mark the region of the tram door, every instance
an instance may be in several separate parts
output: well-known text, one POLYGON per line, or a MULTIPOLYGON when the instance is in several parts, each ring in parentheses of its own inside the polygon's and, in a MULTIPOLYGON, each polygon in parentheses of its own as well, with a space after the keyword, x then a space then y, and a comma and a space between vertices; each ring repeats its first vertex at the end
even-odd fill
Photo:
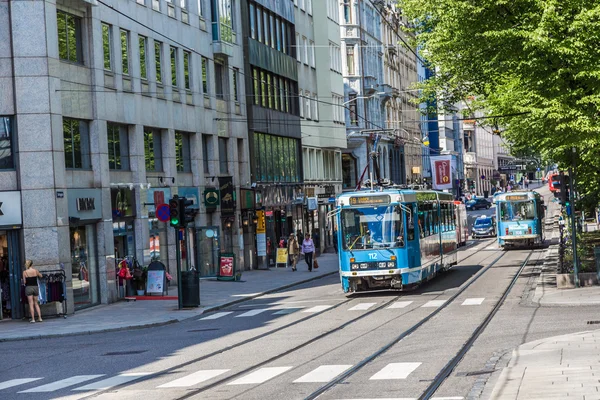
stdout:
POLYGON ((408 264, 408 268, 412 268, 420 266, 421 262, 420 256, 419 235, 417 231, 417 220, 418 216, 417 212, 416 203, 405 203, 406 209, 405 208, 406 222, 405 224, 407 233, 406 238, 407 236, 406 244, 408 264))

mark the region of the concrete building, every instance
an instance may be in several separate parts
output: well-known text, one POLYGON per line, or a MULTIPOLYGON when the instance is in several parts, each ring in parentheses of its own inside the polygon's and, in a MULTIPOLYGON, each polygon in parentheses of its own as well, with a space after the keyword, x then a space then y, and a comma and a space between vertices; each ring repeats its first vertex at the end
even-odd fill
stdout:
MULTIPOLYGON (((122 0, 59 0, 55 2, 0 2, 0 110, 4 148, 4 171, 0 173, 0 202, 22 210, 22 222, 0 216, 0 224, 6 228, 0 235, 11 276, 10 287, 12 304, 18 304, 18 280, 24 259, 31 259, 41 271, 65 270, 67 279, 68 311, 114 301, 122 294, 115 266, 125 259, 145 265, 158 259, 175 279, 175 230, 159 220, 157 207, 176 194, 192 198, 200 210, 181 248, 184 270, 195 266, 202 276, 216 276, 219 252, 234 253, 239 267, 252 267, 251 242, 244 242, 242 216, 234 193, 250 184, 240 11, 239 3, 228 0, 171 1, 149 0, 126 1, 122 0)), ((15 306, 12 318, 19 318, 21 313, 15 306)))
POLYGON ((320 251, 333 250, 333 218, 327 218, 327 213, 335 207, 333 199, 342 192, 342 172, 341 149, 346 149, 346 136, 344 126, 343 102, 344 86, 341 71, 341 57, 339 15, 339 4, 332 0, 314 1, 295 1, 295 23, 298 48, 297 57, 302 139, 304 194, 308 200, 306 205, 303 232, 318 233, 315 242, 320 251))
MULTIPOLYGON (((464 163, 466 183, 466 189, 480 196, 491 193, 491 188, 495 170, 494 163, 494 147, 492 129, 481 124, 477 118, 472 120, 466 120, 463 122, 464 138, 464 163)), ((478 112, 473 116, 479 118, 484 115, 478 112)))
POLYGON ((494 153, 494 183, 501 187, 505 187, 510 180, 517 180, 517 165, 515 162, 515 157, 510 154, 510 151, 508 146, 500 135, 495 135, 491 138, 493 139, 494 153))

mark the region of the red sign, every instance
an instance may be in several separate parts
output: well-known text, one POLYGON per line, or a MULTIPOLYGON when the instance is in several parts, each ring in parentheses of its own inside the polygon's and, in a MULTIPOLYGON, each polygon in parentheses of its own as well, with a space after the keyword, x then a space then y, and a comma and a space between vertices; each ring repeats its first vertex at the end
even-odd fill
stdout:
POLYGON ((435 172, 436 176, 436 180, 439 185, 444 185, 451 184, 451 164, 450 160, 435 160, 434 163, 435 172))
POLYGON ((233 271, 234 257, 232 256, 221 256, 220 259, 220 276, 232 277, 233 275, 233 271))
POLYGON ((170 209, 169 205, 165 204, 161 204, 156 207, 156 211, 155 214, 158 220, 162 222, 166 222, 170 220, 170 209))

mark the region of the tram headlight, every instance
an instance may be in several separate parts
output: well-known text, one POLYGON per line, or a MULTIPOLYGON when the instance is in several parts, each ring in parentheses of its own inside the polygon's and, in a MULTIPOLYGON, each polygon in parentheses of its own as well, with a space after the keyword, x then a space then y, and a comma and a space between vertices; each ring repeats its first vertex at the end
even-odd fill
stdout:
POLYGON ((379 268, 387 268, 387 263, 385 262, 379 262, 378 265, 379 268))
POLYGON ((387 265, 388 268, 396 268, 396 263, 394 262, 388 262, 387 265))
POLYGON ((368 267, 368 263, 361 263, 360 266, 361 269, 367 269, 368 267))
POLYGON ((354 270, 358 270, 359 268, 359 264, 355 263, 351 264, 351 269, 354 270))

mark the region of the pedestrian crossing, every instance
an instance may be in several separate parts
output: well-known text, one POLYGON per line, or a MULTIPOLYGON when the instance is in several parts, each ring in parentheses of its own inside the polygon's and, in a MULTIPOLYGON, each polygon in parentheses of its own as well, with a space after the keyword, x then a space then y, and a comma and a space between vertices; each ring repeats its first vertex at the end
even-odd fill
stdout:
MULTIPOLYGON (((310 307, 306 306, 287 306, 284 308, 281 305, 268 308, 261 308, 249 310, 234 316, 236 318, 244 318, 255 317, 262 314, 281 315, 291 314, 297 312, 312 314, 323 312, 335 306, 332 305, 319 305, 310 307)), ((416 301, 397 301, 384 308, 389 310, 406 308, 416 303, 419 308, 438 308, 444 305, 449 300, 445 299, 428 300, 419 305, 416 301)), ((346 310, 349 311, 367 311, 378 305, 378 303, 372 302, 365 302, 354 305, 346 310)), ((216 320, 234 314, 233 310, 226 312, 219 312, 197 319, 200 321, 216 320)), ((484 302, 485 298, 467 298, 462 302, 461 306, 476 306, 480 305, 484 302)))
MULTIPOLYGON (((47 378, 40 377, 16 379, 0 382, 0 399, 4 390, 11 388, 17 388, 35 382, 41 385, 18 391, 19 394, 43 393, 49 393, 67 390, 80 393, 110 390, 121 385, 128 384, 145 377, 151 378, 144 382, 145 390, 157 390, 178 388, 187 389, 198 386, 214 379, 221 379, 231 375, 233 380, 223 384, 227 386, 240 386, 249 387, 253 385, 260 385, 287 373, 286 380, 296 385, 309 384, 321 384, 329 382, 354 366, 350 364, 332 365, 318 365, 309 371, 298 371, 305 366, 273 366, 259 368, 238 377, 234 369, 210 369, 164 375, 154 372, 137 372, 121 373, 114 376, 108 376, 104 374, 88 375, 78 375, 49 382, 44 382, 47 378), (166 376, 171 380, 167 382, 153 382, 152 374, 157 374, 156 379, 158 380, 166 376)), ((384 366, 367 379, 374 381, 384 381, 405 380, 423 364, 419 362, 394 362, 384 366)))

